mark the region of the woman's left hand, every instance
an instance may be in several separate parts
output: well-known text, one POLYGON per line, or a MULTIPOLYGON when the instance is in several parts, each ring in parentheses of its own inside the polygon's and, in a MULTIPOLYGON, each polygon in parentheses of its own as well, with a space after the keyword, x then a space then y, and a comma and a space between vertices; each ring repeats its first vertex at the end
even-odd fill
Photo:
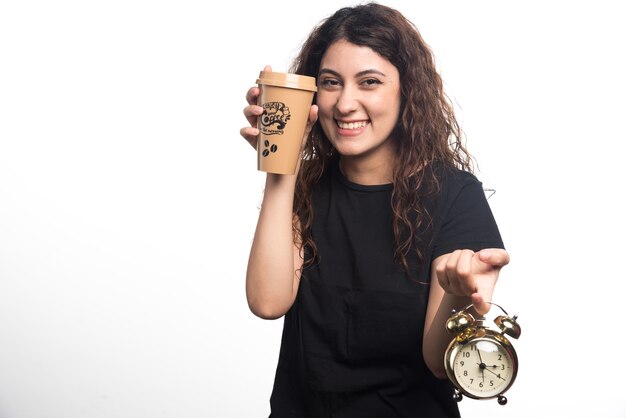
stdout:
POLYGON ((461 296, 470 296, 476 312, 480 315, 485 315, 491 307, 490 303, 501 268, 509 263, 510 258, 508 252, 502 249, 484 249, 478 252, 470 250, 457 250, 447 255, 447 260, 438 264, 436 268, 436 275, 440 285, 446 293, 461 296))

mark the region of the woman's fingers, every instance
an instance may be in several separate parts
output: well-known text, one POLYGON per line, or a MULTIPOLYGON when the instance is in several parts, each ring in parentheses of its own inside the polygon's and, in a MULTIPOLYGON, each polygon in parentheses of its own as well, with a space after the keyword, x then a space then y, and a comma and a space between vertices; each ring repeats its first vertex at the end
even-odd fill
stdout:
POLYGON ((503 249, 495 248, 491 248, 487 249, 484 249, 478 252, 479 260, 496 268, 500 268, 506 265, 510 262, 510 257, 507 251, 503 249))
POLYGON ((240 129, 240 134, 255 150, 257 147, 259 131, 257 128, 253 127, 245 127, 240 129))
MULTIPOLYGON (((260 88, 257 86, 252 86, 247 92, 246 97, 246 101, 251 105, 256 105, 260 92, 260 88)), ((272 71, 271 66, 267 65, 266 64, 263 71, 267 71, 271 72, 272 71)))
POLYGON ((456 283, 459 294, 470 295, 477 291, 477 285, 472 266, 472 262, 476 252, 469 250, 462 250, 458 260, 456 270, 456 283))
POLYGON ((491 306, 490 302, 502 267, 509 263, 510 259, 508 252, 502 249, 493 248, 475 252, 469 249, 457 250, 440 257, 445 258, 435 266, 437 279, 440 285, 445 292, 453 295, 470 297, 476 311, 480 315, 484 315, 489 312, 491 306))
MULTIPOLYGON (((246 94, 246 102, 249 104, 243 110, 244 115, 250 126, 251 127, 245 127, 240 129, 240 135, 255 149, 257 148, 259 131, 257 128, 258 117, 263 113, 263 108, 257 105, 258 99, 261 92, 260 88, 258 86, 254 86, 249 88, 246 94)), ((263 71, 271 71, 271 66, 266 65, 263 71)))
POLYGON ((491 306, 490 302, 492 298, 501 268, 509 263, 510 257, 507 251, 503 249, 494 248, 492 249, 484 249, 477 253, 474 259, 474 268, 477 286, 476 292, 471 295, 474 307, 478 314, 483 315, 489 312, 491 306))
POLYGON ((447 254, 447 258, 441 263, 437 265, 436 270, 437 277, 440 285, 446 293, 454 293, 451 287, 452 286, 451 279, 453 279, 452 274, 456 267, 457 262, 460 255, 460 249, 451 253, 447 254))
POLYGON ((442 285, 443 288, 449 293, 468 296, 475 292, 476 292, 476 285, 472 273, 472 259, 475 253, 470 250, 457 250, 452 252, 445 264, 445 280, 447 283, 447 289, 442 285))
POLYGON ((244 115, 250 125, 250 126, 255 127, 257 126, 257 122, 258 118, 263 112, 263 108, 254 104, 244 107, 244 115))
MULTIPOLYGON (((262 112, 262 108, 258 106, 254 105, 249 105, 244 108, 244 115, 250 125, 249 127, 244 127, 240 129, 240 134, 255 150, 258 142, 259 129, 257 127, 257 123, 258 117, 262 112)), ((249 89, 249 95, 247 95, 247 99, 250 97, 254 97, 254 93, 250 96, 250 91, 256 88, 249 89)))
POLYGON ((248 104, 252 105, 256 105, 260 92, 260 88, 258 86, 254 86, 250 88, 249 89, 246 94, 246 100, 248 104))

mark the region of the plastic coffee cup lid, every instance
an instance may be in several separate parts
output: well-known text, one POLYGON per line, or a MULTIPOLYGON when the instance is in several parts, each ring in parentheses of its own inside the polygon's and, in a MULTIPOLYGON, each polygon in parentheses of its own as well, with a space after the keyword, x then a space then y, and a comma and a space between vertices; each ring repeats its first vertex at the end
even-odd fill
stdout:
POLYGON ((257 84, 285 87, 311 91, 316 92, 317 90, 316 81, 314 77, 306 76, 291 73, 271 72, 261 71, 257 80, 257 84))

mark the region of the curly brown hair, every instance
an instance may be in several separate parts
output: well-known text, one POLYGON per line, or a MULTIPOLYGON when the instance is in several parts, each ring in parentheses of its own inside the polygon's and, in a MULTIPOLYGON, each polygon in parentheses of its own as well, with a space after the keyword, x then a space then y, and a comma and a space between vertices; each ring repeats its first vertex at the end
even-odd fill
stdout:
MULTIPOLYGON (((424 244, 417 231, 429 225, 432 219, 423 203, 424 194, 436 194, 439 189, 439 180, 432 164, 440 164, 445 168, 457 168, 472 172, 472 158, 462 143, 462 133, 449 100, 443 90, 442 80, 436 69, 432 50, 423 40, 415 25, 395 9, 372 2, 340 9, 317 25, 312 31, 291 65, 290 72, 317 77, 323 56, 331 44, 340 40, 345 40, 355 45, 368 47, 392 63, 399 70, 401 89, 401 107, 399 119, 392 136, 396 144, 397 157, 393 173, 392 209, 395 244, 395 259, 408 271, 407 255, 414 250, 419 260, 423 258, 424 244)), ((313 217, 312 206, 312 190, 337 152, 328 140, 319 123, 315 123, 303 150, 303 160, 297 179, 294 203, 294 230, 301 240, 302 248, 312 255, 306 259, 305 267, 316 258, 317 252, 311 231, 313 217)))

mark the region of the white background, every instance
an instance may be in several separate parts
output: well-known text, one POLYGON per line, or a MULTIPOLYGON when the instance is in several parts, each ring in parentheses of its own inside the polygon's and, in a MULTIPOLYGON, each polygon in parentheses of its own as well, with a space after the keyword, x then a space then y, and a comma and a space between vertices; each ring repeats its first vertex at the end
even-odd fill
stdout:
MULTIPOLYGON (((185 0, 32 1, 0 0, 0 418, 266 417, 283 322, 259 320, 248 311, 244 293, 245 268, 262 191, 263 174, 256 171, 254 152, 239 135, 245 92, 266 63, 283 72, 313 25, 348 2, 333 0, 306 2, 216 2, 185 0)), ((502 273, 495 300, 517 315, 524 331, 516 346, 522 367, 505 408, 492 401, 464 400, 460 405, 465 417, 625 417, 623 341, 624 221, 623 185, 625 65, 623 59, 626 30, 616 1, 386 1, 415 23, 431 47, 466 134, 468 147, 477 159, 484 185, 498 190, 490 201, 513 261, 502 273)))

